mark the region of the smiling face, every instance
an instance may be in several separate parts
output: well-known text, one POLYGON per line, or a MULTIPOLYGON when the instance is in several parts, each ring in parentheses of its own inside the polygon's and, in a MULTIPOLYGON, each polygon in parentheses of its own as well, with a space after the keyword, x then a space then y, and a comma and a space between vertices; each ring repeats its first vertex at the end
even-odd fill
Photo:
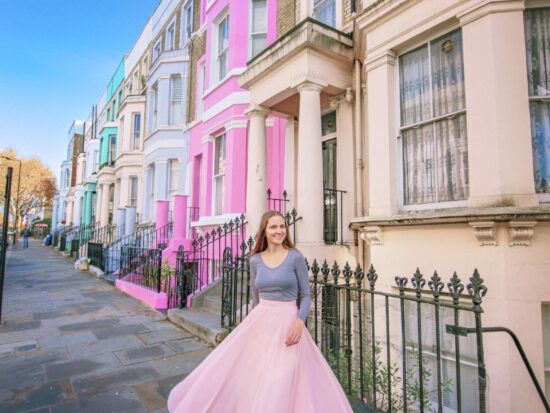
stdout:
POLYGON ((282 245, 287 233, 285 219, 278 215, 276 215, 269 218, 265 231, 265 234, 268 245, 279 246, 277 245, 282 245))

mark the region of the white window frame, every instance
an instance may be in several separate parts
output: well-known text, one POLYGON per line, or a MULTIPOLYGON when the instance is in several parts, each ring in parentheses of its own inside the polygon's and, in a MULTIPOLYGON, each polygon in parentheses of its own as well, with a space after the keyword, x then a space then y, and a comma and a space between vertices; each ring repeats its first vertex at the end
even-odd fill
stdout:
POLYGON ((206 74, 206 61, 203 60, 198 66, 199 70, 198 86, 198 93, 196 98, 197 100, 197 114, 199 117, 202 116, 204 109, 204 102, 203 102, 207 77, 206 74))
POLYGON ((128 205, 130 206, 137 207, 138 201, 138 193, 139 181, 137 176, 133 175, 129 177, 129 181, 128 200, 128 205), (135 182, 135 194, 133 194, 133 182, 135 182), (131 202, 135 199, 135 203, 131 202), (135 195, 135 197, 132 196, 135 195))
POLYGON ((181 162, 176 158, 169 160, 168 171, 168 191, 171 197, 176 194, 177 194, 179 186, 179 169, 181 165, 181 162), (173 185, 172 186, 174 177, 173 178, 173 173, 172 169, 175 164, 177 162, 177 166, 175 188, 173 185))
POLYGON ((117 156, 116 152, 118 148, 117 144, 118 146, 117 134, 109 134, 107 140, 108 138, 108 154, 107 165, 110 166, 114 163, 117 156), (114 150, 115 154, 111 149, 113 148, 112 140, 115 139, 114 150))
MULTIPOLYGON (((396 86, 394 91, 395 111, 395 125, 398 136, 396 147, 396 154, 397 185, 398 207, 400 211, 406 212, 428 210, 440 210, 444 209, 468 207, 468 198, 463 200, 436 202, 421 204, 405 205, 404 201, 405 197, 404 188, 404 169, 402 129, 409 129, 414 125, 409 125, 403 128, 401 124, 400 89, 400 76, 399 72, 400 68, 399 59, 400 57, 425 45, 429 45, 432 41, 461 28, 459 25, 451 25, 437 31, 428 38, 402 50, 395 59, 394 73, 396 81, 396 86)), ((443 116, 443 118, 453 115, 466 114, 467 108, 450 115, 443 116)), ((429 120, 420 123, 432 123, 439 119, 434 117, 429 120)), ((431 103, 433 106, 433 100, 431 97, 431 103)), ((431 64, 430 66, 430 77, 431 75, 431 64)))
POLYGON ((183 76, 179 74, 174 74, 170 76, 170 90, 169 113, 169 124, 172 125, 179 124, 183 123, 183 98, 184 94, 183 87, 184 87, 183 82, 183 76), (177 119, 175 113, 175 105, 177 101, 173 99, 173 86, 176 78, 180 79, 181 96, 179 102, 179 107, 181 119, 177 119), (179 120, 179 122, 175 121, 179 120))
POLYGON ((211 69, 211 85, 216 85, 223 82, 229 76, 229 12, 227 7, 218 16, 213 23, 212 51, 211 55, 212 60, 211 69), (228 29, 228 46, 220 54, 219 49, 219 36, 220 26, 225 21, 227 21, 228 29), (225 73, 223 77, 219 77, 220 71, 219 57, 225 52, 225 63, 226 61, 225 73))
POLYGON ((175 49, 176 47, 176 21, 175 17, 174 17, 168 26, 165 33, 165 51, 170 51, 175 49))
MULTIPOLYGON (((524 11, 531 9, 545 9, 550 10, 550 4, 539 4, 535 2, 526 2, 526 7, 524 11)), ((529 107, 532 102, 543 102, 547 101, 550 97, 550 91, 548 95, 542 96, 529 96, 529 107)), ((536 192, 540 203, 550 203, 550 193, 536 192)), ((532 125, 529 129, 531 139, 533 138, 532 125)), ((526 71, 529 76, 529 71, 526 63, 526 71)), ((523 16, 523 20, 525 23, 525 12, 523 16)), ((534 175, 533 177, 533 181, 536 187, 534 175)), ((524 45, 526 41, 524 34, 524 45)), ((531 107, 530 109, 530 120, 531 118, 531 107)), ((534 153, 531 155, 534 157, 534 153)), ((550 372, 550 366, 548 369, 550 372)))
POLYGON ((312 9, 312 17, 324 24, 328 25, 328 26, 336 28, 338 25, 338 1, 336 0, 319 0, 319 4, 315 5, 315 0, 310 0, 313 2, 311 3, 312 9), (317 19, 315 16, 316 10, 322 7, 328 3, 332 2, 335 3, 334 4, 334 25, 331 24, 317 19))
POLYGON ((225 164, 224 172, 216 174, 216 164, 218 160, 218 154, 216 148, 217 147, 216 143, 218 139, 224 139, 224 162, 227 163, 227 134, 224 130, 224 132, 214 137, 213 142, 214 147, 213 148, 212 177, 212 215, 215 216, 224 215, 225 203, 223 198, 222 200, 220 211, 217 210, 217 178, 223 177, 223 192, 225 196, 226 178, 226 166, 225 164))
POLYGON ((184 48, 183 47, 191 37, 193 32, 193 0, 189 0, 183 4, 181 14, 181 23, 180 48, 184 48), (190 17, 190 20, 187 18, 190 17))
POLYGON ((162 40, 160 37, 155 44, 154 43, 152 54, 153 52, 153 57, 152 61, 155 62, 160 56, 162 52, 162 40))
MULTIPOLYGON (((253 53, 253 40, 255 36, 265 35, 266 41, 266 47, 267 45, 267 40, 268 18, 268 0, 262 0, 265 4, 265 22, 266 32, 253 32, 254 23, 253 20, 253 6, 254 0, 249 0, 249 28, 248 51, 248 58, 249 60, 256 56, 253 53)), ((262 52, 260 51, 257 53, 259 54, 262 52)))
POLYGON ((142 116, 141 112, 133 112, 131 120, 132 124, 131 147, 131 151, 140 151, 142 132, 142 116), (136 116, 139 116, 138 128, 138 132, 137 139, 136 138, 136 116), (137 148, 136 145, 136 139, 137 141, 137 148))

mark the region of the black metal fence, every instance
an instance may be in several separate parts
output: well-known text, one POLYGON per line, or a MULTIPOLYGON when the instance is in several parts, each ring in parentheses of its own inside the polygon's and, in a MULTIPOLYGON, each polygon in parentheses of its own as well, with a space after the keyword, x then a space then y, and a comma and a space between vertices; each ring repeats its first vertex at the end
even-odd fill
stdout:
POLYGON ((154 291, 159 293, 163 290, 162 275, 162 248, 143 248, 127 245, 122 248, 121 253, 122 266, 119 272, 119 278, 125 281, 154 291))
POLYGON ((199 211, 199 207, 195 207, 191 206, 192 207, 188 207, 188 217, 187 224, 188 226, 187 231, 187 235, 189 239, 196 239, 197 237, 197 233, 196 228, 192 226, 192 223, 199 220, 200 215, 199 211))
POLYGON ((278 211, 283 214, 286 214, 288 210, 288 204, 289 202, 287 190, 283 190, 281 197, 277 198, 273 196, 273 191, 269 188, 267 191, 267 210, 274 210, 278 211))
MULTIPOLYGON (((310 268, 312 306, 307 322, 308 329, 349 396, 377 412, 486 412, 486 382, 481 319, 483 298, 487 291, 476 269, 466 287, 455 273, 446 285, 436 272, 427 280, 418 269, 411 278, 395 277, 395 292, 378 291, 376 285, 379 277, 372 266, 365 275, 359 264, 354 270, 347 264, 341 268, 336 262, 330 267, 325 261, 321 266, 314 260, 310 268)), ((250 310, 250 287, 249 254, 253 244, 247 243, 242 249, 242 256, 233 256, 228 249, 223 261, 221 326, 231 329, 243 320, 250 310)))
POLYGON ((328 244, 334 244, 338 243, 343 244, 343 233, 344 229, 343 216, 343 196, 347 192, 341 190, 324 188, 324 241, 328 244))
POLYGON ((173 223, 170 223, 166 226, 156 229, 154 225, 147 227, 138 228, 134 233, 118 239, 104 246, 102 255, 103 257, 101 268, 106 274, 111 274, 116 272, 123 268, 127 271, 131 271, 133 261, 129 260, 129 257, 133 257, 138 251, 144 252, 151 248, 156 249, 165 249, 172 236, 173 223))

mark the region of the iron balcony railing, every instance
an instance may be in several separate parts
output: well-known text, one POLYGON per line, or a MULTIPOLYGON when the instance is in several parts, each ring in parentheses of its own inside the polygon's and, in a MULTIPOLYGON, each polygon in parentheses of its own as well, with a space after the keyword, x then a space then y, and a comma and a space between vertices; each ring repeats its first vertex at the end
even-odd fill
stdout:
POLYGON ((325 188, 324 191, 324 207, 323 211, 324 221, 324 241, 328 244, 343 244, 344 240, 343 231, 344 231, 343 212, 343 196, 348 192, 340 190, 325 188))

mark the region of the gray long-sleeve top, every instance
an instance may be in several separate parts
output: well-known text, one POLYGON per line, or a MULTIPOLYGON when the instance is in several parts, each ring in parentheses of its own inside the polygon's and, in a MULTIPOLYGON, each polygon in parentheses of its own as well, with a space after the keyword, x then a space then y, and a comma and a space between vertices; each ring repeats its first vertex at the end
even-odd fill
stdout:
POLYGON ((289 249, 286 257, 281 264, 274 268, 266 266, 262 259, 260 254, 253 255, 250 260, 250 282, 254 307, 258 303, 260 298, 268 300, 281 301, 292 301, 298 299, 298 291, 300 288, 301 298, 298 317, 305 321, 309 311, 311 303, 311 299, 307 265, 304 256, 296 249, 289 249))

